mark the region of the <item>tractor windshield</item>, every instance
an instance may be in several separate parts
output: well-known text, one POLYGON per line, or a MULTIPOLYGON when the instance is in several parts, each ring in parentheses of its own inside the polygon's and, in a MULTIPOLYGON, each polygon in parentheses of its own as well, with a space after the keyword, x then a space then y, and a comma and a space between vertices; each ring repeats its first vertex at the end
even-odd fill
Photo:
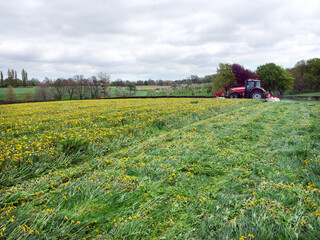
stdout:
POLYGON ((248 92, 255 86, 255 82, 251 81, 248 81, 247 84, 246 88, 246 92, 248 92))
POLYGON ((258 88, 262 87, 260 85, 260 81, 256 81, 258 82, 255 82, 255 87, 260 87, 258 88))

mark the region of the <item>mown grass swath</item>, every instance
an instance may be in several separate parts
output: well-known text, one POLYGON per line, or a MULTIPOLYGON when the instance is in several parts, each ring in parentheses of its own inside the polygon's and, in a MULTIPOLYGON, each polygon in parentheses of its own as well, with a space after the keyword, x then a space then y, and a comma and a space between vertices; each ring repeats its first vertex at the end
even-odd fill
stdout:
POLYGON ((320 104, 313 102, 282 102, 270 104, 251 100, 193 99, 167 99, 133 100, 113 100, 28 104, 1 107, 1 168, 0 223, 1 237, 9 239, 44 238, 157 239, 245 239, 255 238, 262 239, 315 239, 320 230, 319 169, 320 154, 319 149, 320 131, 319 126, 320 104))

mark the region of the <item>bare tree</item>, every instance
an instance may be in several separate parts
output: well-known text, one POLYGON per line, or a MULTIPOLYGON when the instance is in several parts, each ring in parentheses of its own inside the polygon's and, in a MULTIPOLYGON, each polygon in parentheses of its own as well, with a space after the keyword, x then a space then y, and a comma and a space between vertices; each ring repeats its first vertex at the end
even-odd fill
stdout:
POLYGON ((90 85, 90 91, 91 97, 92 99, 96 99, 100 98, 100 85, 98 80, 97 77, 93 76, 89 79, 90 85))
POLYGON ((76 83, 77 92, 79 96, 80 101, 81 100, 85 98, 86 90, 86 86, 88 83, 84 78, 84 76, 82 75, 75 75, 74 78, 73 78, 76 83))
POLYGON ((111 96, 110 91, 110 75, 106 74, 108 73, 102 73, 102 72, 98 74, 99 81, 102 88, 102 92, 105 99, 106 98, 111 96))
POLYGON ((43 83, 39 83, 37 87, 36 86, 35 95, 35 99, 39 101, 43 101, 50 100, 51 98, 51 96, 48 91, 50 86, 50 84, 49 79, 46 79, 43 83))
POLYGON ((66 79, 66 91, 69 95, 69 99, 72 100, 72 98, 77 92, 77 84, 75 80, 71 78, 70 77, 67 81, 66 79))
POLYGON ((53 94, 55 99, 60 100, 62 100, 63 95, 66 93, 66 80, 60 78, 54 81, 50 81, 50 85, 51 87, 50 89, 53 94))

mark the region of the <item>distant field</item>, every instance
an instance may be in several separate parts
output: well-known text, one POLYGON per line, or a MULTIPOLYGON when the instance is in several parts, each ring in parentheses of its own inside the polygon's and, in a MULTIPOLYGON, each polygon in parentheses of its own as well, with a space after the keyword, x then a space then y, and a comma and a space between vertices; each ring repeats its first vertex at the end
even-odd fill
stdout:
POLYGON ((69 101, 4 105, 0 107, 0 239, 169 239, 232 239, 236 240, 275 239, 318 239, 320 230, 320 126, 320 102, 301 101, 266 103, 261 100, 239 99, 120 99, 69 101))
MULTIPOLYGON (((18 100, 22 101, 24 97, 24 93, 30 91, 31 91, 34 96, 35 92, 35 87, 28 87, 26 88, 14 88, 14 90, 17 96, 18 100)), ((0 101, 4 101, 4 98, 7 91, 7 88, 0 88, 0 101)))
POLYGON ((308 93, 298 94, 293 95, 295 96, 320 96, 320 92, 314 92, 312 93, 308 93))
MULTIPOLYGON (((139 86, 141 85, 137 86, 136 85, 137 90, 148 90, 163 89, 167 89, 172 87, 170 86, 148 86, 150 85, 144 86, 139 86)), ((118 87, 120 88, 112 86, 111 89, 116 89, 116 88, 124 90, 128 89, 125 87, 118 87)))
POLYGON ((148 90, 163 89, 167 89, 172 87, 170 86, 137 86, 137 89, 140 90, 145 90, 143 89, 148 90))

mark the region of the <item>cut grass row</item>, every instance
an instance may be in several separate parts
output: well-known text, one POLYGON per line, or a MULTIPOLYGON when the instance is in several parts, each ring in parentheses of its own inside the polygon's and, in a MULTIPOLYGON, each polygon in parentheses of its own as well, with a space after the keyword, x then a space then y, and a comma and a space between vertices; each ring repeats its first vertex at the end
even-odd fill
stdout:
POLYGON ((240 101, 220 101, 212 99, 200 99, 196 101, 189 99, 146 99, 142 100, 136 99, 129 99, 125 100, 96 100, 22 104, 23 105, 9 105, 1 107, 2 112, 0 126, 1 131, 0 152, 0 167, 2 174, 0 178, 0 185, 9 186, 18 182, 26 177, 30 178, 37 175, 41 172, 87 160, 87 158, 110 152, 129 145, 154 135, 164 130, 174 129, 208 117, 246 105, 258 104, 260 102, 240 101), (77 157, 70 156, 75 151, 81 151, 77 157))
POLYGON ((1 228, 5 228, 3 235, 9 239, 38 238, 64 238, 77 239, 81 238, 116 239, 240 239, 241 237, 261 239, 316 239, 320 230, 319 217, 319 184, 320 136, 319 123, 320 105, 314 102, 267 103, 241 100, 245 104, 205 119, 175 128, 164 128, 153 135, 122 149, 87 159, 82 163, 51 171, 2 190, 1 228))

